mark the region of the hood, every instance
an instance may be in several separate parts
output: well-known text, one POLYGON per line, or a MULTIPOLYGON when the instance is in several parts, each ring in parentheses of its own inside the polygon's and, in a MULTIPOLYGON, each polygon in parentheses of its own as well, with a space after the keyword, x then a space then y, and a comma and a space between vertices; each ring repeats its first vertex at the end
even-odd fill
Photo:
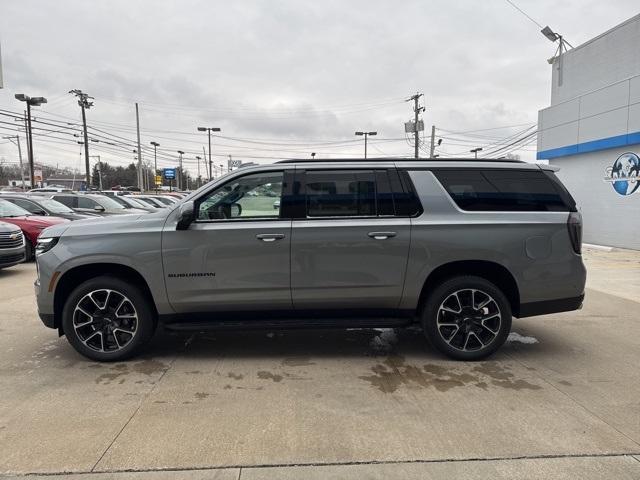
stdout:
POLYGON ((47 227, 58 224, 64 223, 68 223, 70 221, 63 218, 52 216, 48 216, 30 215, 28 216, 23 216, 0 218, 0 221, 4 221, 10 223, 19 223, 32 226, 39 227, 47 227))
POLYGON ((63 235, 65 237, 71 236, 98 235, 118 233, 148 228, 162 228, 169 212, 163 211, 156 213, 149 213, 106 216, 69 222, 63 230, 58 226, 46 230, 47 234, 63 235))
POLYGON ((0 233, 9 233, 17 231, 21 230, 20 229, 20 228, 10 223, 0 221, 0 233))

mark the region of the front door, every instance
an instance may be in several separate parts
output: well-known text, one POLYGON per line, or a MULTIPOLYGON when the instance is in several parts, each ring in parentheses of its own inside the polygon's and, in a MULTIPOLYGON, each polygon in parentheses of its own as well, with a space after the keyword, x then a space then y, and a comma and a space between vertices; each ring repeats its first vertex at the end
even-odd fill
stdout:
POLYGON ((281 219, 280 210, 284 179, 283 169, 266 172, 253 173, 231 179, 195 200, 196 219, 187 230, 178 231, 168 226, 163 233, 163 260, 169 302, 178 313, 205 312, 280 310, 291 311, 290 268, 291 219, 281 219))

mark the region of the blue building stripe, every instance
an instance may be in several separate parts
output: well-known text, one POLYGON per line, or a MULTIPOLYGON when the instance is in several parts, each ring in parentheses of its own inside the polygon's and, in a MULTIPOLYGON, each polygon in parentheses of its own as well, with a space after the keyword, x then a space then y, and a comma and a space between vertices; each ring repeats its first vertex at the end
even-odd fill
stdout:
POLYGON ((619 135, 582 143, 560 147, 537 152, 536 158, 539 160, 545 159, 549 159, 566 156, 609 149, 629 145, 640 144, 640 131, 627 134, 619 135))

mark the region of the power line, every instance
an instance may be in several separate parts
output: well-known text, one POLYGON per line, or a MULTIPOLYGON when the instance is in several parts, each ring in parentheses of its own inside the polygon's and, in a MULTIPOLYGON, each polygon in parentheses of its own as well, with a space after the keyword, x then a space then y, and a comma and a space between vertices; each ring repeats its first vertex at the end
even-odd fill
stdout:
POLYGON ((506 0, 507 4, 508 3, 516 9, 528 19, 536 25, 541 29, 545 28, 544 27, 519 7, 511 0, 506 0))

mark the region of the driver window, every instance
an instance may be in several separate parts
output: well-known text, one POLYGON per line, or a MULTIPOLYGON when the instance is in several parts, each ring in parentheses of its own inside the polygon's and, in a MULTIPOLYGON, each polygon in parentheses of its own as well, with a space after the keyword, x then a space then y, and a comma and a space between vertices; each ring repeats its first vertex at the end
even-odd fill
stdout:
POLYGON ((283 172, 267 172, 247 175, 233 180, 214 190, 210 193, 199 203, 197 220, 216 220, 262 218, 278 218, 280 214, 283 179, 283 172))

